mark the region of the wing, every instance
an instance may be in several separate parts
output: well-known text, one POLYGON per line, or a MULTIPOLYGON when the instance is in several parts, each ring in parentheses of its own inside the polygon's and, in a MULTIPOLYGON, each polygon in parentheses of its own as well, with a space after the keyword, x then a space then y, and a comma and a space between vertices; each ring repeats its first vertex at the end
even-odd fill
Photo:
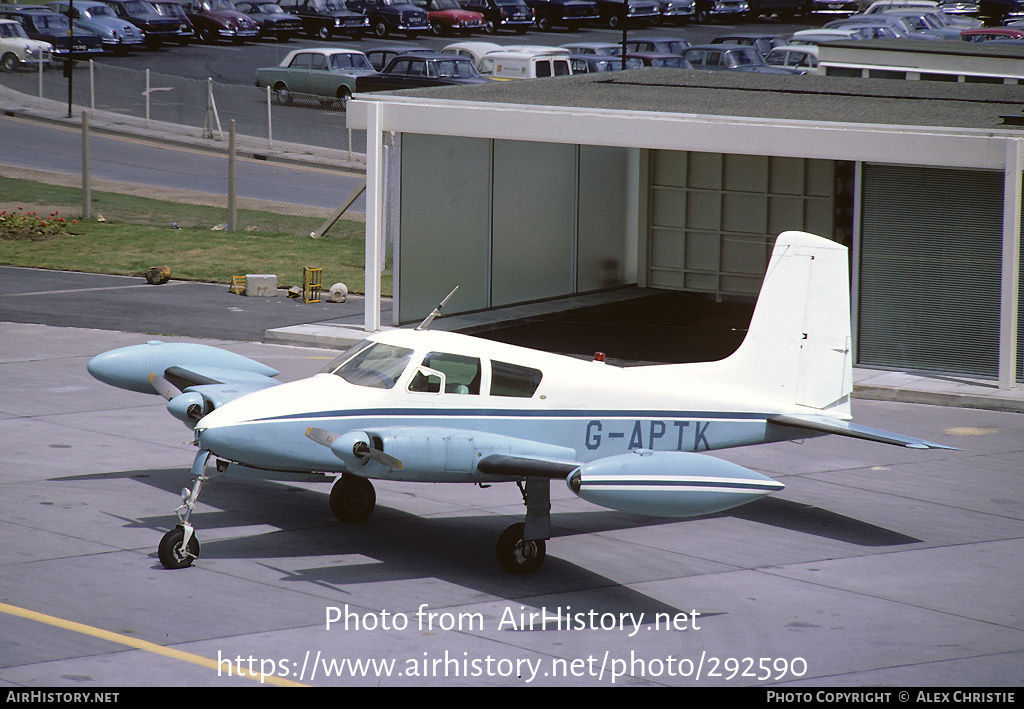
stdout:
POLYGON ((142 393, 159 394, 168 400, 168 411, 191 427, 204 415, 226 402, 252 392, 280 384, 272 378, 279 374, 276 370, 248 358, 216 347, 187 343, 167 343, 155 340, 144 344, 115 349, 96 356, 88 363, 88 371, 97 379, 112 386, 142 393))
POLYGON ((848 422, 821 416, 807 415, 781 415, 768 418, 771 423, 782 426, 802 429, 818 433, 833 434, 913 448, 918 449, 936 449, 961 450, 957 448, 895 433, 867 427, 848 422))

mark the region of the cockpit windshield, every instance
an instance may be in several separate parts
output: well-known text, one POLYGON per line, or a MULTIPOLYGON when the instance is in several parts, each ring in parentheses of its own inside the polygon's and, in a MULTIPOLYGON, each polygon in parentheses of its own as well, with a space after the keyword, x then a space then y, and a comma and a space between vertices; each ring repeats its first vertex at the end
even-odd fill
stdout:
POLYGON ((391 389, 408 366, 413 350, 380 343, 362 341, 351 348, 324 368, 321 372, 334 374, 355 385, 377 388, 391 389))

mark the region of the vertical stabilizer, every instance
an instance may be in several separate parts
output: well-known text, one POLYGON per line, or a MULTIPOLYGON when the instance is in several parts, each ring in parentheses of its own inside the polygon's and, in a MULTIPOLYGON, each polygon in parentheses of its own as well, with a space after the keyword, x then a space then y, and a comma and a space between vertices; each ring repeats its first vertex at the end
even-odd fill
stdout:
POLYGON ((746 337, 735 353, 718 362, 669 366, 682 374, 689 374, 702 383, 726 389, 737 389, 786 404, 826 411, 835 416, 848 417, 852 380, 850 296, 847 248, 828 239, 802 232, 789 231, 778 235, 746 337))
POLYGON ((759 389, 773 398, 816 409, 848 408, 852 382, 850 296, 847 248, 833 241, 807 233, 790 231, 782 233, 777 239, 746 337, 736 352, 727 359, 734 376, 742 377, 745 385, 759 389))

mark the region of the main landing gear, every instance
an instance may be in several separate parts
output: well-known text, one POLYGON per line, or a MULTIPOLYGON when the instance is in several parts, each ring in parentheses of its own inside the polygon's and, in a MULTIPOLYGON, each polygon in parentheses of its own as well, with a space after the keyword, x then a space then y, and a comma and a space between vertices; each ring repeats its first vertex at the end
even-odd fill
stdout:
MULTIPOLYGON (((518 484, 527 510, 525 521, 513 524, 506 528, 497 541, 496 554, 499 566, 508 574, 523 574, 535 572, 541 567, 546 555, 546 540, 550 538, 550 483, 548 479, 531 477, 518 484)), ((159 544, 158 553, 161 564, 169 570, 190 567, 200 554, 200 544, 190 520, 203 484, 211 478, 206 472, 212 453, 199 450, 192 465, 193 485, 182 490, 183 504, 176 509, 180 522, 164 535, 159 544)), ((370 480, 345 472, 333 485, 329 498, 330 509, 337 519, 344 522, 359 522, 368 518, 374 510, 376 502, 375 490, 370 480)))
POLYGON ((525 522, 512 524, 504 530, 497 542, 496 552, 499 565, 506 573, 513 574, 533 573, 541 567, 546 555, 546 540, 550 538, 550 482, 547 478, 526 478, 525 484, 518 483, 527 511, 525 522))

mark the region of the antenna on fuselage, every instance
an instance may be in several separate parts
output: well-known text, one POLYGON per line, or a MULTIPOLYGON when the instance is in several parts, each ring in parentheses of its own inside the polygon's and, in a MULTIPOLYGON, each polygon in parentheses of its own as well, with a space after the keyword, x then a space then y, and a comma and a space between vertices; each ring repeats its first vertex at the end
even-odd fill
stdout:
POLYGON ((432 321, 434 319, 442 314, 442 308, 455 293, 460 286, 456 286, 421 323, 414 329, 421 330, 428 328, 427 327, 432 321))

